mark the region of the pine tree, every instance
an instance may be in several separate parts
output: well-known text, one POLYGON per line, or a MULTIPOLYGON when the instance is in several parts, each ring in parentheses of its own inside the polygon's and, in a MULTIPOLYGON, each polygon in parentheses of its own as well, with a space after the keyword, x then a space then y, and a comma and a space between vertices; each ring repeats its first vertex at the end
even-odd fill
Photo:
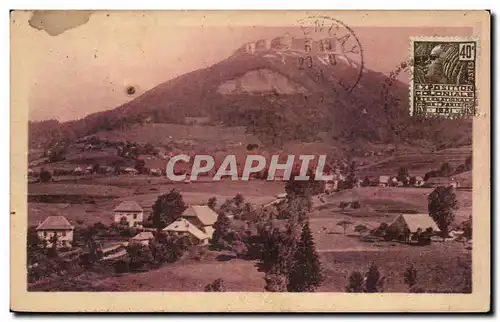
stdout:
POLYGON ((369 268, 365 276, 365 288, 364 292, 369 293, 382 292, 383 285, 384 281, 384 278, 382 277, 378 268, 374 263, 372 263, 369 268))
POLYGON ((315 246, 311 230, 307 221, 304 225, 298 242, 297 243, 293 260, 293 264, 289 273, 288 280, 288 291, 297 292, 312 292, 320 285, 324 278, 320 261, 315 249, 315 246))

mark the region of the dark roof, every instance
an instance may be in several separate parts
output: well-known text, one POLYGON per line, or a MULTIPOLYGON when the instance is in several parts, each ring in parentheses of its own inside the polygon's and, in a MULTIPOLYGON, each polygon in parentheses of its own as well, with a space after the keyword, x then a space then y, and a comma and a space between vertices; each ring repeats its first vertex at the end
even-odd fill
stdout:
POLYGON ((427 183, 432 184, 450 184, 455 181, 454 180, 453 178, 445 177, 432 177, 427 180, 427 183))
POLYGON ((124 201, 117 206, 114 210, 115 212, 117 211, 121 211, 128 212, 126 211, 134 212, 138 212, 143 211, 143 208, 139 206, 139 205, 136 201, 130 200, 126 200, 128 201, 124 201))
POLYGON ((35 229, 38 230, 57 230, 68 229, 72 229, 74 228, 64 216, 49 216, 35 229))

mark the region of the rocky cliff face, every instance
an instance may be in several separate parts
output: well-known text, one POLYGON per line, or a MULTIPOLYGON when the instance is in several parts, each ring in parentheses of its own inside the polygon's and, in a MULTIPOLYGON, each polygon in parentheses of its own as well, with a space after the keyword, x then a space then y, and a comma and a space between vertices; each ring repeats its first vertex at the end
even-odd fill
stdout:
POLYGON ((308 93, 308 90, 296 82, 293 81, 281 74, 269 69, 260 69, 256 70, 250 71, 241 76, 225 82, 216 89, 218 93, 226 95, 249 94, 263 94, 271 92, 278 94, 290 94, 297 93, 304 94, 308 93))

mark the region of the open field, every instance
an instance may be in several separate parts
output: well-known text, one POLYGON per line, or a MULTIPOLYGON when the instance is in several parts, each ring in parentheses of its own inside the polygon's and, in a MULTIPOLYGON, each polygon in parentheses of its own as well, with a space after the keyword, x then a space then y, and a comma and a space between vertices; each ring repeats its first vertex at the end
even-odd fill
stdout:
POLYGON ((97 137, 103 140, 114 141, 130 141, 140 143, 149 143, 158 146, 176 145, 180 147, 187 147, 200 148, 205 150, 208 145, 212 151, 223 150, 228 147, 245 146, 250 143, 255 143, 262 145, 254 135, 247 134, 244 127, 235 127, 200 125, 188 125, 174 124, 154 123, 152 124, 134 125, 130 129, 124 130, 116 130, 96 133, 97 137))
POLYGON ((62 215, 66 217, 71 224, 75 225, 78 220, 83 220, 86 224, 90 225, 97 222, 101 222, 110 225, 113 221, 113 208, 117 205, 104 206, 104 203, 92 204, 80 204, 58 203, 50 203, 28 202, 28 225, 35 226, 39 224, 49 216, 54 215, 62 215))
MULTIPOLYGON (((417 286, 428 292, 463 292, 465 276, 471 274, 470 268, 471 254, 461 243, 453 242, 444 243, 436 243, 423 247, 405 245, 402 247, 389 250, 371 251, 338 251, 319 253, 325 269, 325 280, 317 291, 322 292, 344 292, 350 274, 353 270, 366 271, 371 262, 377 264, 382 275, 386 277, 384 288, 384 293, 397 292, 407 292, 409 288, 404 284, 403 275, 404 269, 411 263, 418 269, 417 286)), ((221 253, 209 251, 207 256, 199 262, 182 260, 173 264, 167 264, 157 269, 142 273, 132 273, 120 275, 110 275, 104 276, 89 272, 84 273, 68 281, 77 284, 85 290, 112 291, 181 291, 202 292, 206 285, 219 278, 223 279, 228 291, 233 292, 241 291, 256 292, 264 292, 264 273, 257 270, 255 261, 250 261, 227 257, 223 259, 215 256, 221 253)), ((46 283, 37 283, 31 286, 30 290, 56 289, 67 283, 68 279, 60 278, 46 283)))
MULTIPOLYGON (((418 212, 425 213, 428 211, 427 205, 428 203, 427 198, 434 188, 413 188, 391 187, 363 187, 338 192, 324 198, 325 203, 322 207, 327 209, 339 211, 338 205, 342 202, 359 201, 361 206, 360 212, 375 212, 381 214, 393 214, 418 212)), ((468 218, 472 213, 472 191, 457 189, 455 192, 457 197, 459 209, 456 212, 455 222, 458 223, 468 218)), ((352 210, 353 215, 358 211, 352 210)))
POLYGON ((130 195, 132 191, 129 189, 106 185, 96 185, 52 183, 47 184, 39 183, 28 185, 28 194, 31 195, 86 195, 106 197, 121 197, 130 195))
POLYGON ((399 155, 381 160, 359 168, 356 173, 359 177, 363 178, 365 176, 396 175, 401 167, 408 168, 410 175, 418 175, 423 176, 427 172, 439 169, 442 163, 448 162, 455 168, 464 162, 467 157, 472 155, 472 146, 465 146, 460 148, 447 149, 433 152, 425 152, 413 154, 399 155))
MULTIPOLYGON (((242 193, 246 200, 255 205, 260 205, 274 200, 276 195, 284 191, 284 184, 280 182, 268 182, 257 180, 252 180, 247 182, 226 180, 214 183, 200 182, 188 184, 182 183, 167 183, 147 185, 128 185, 119 186, 102 184, 104 178, 86 181, 87 184, 29 184, 29 193, 35 195, 56 195, 66 197, 79 193, 83 196, 96 196, 93 203, 56 202, 52 203, 40 202, 28 202, 29 225, 35 225, 48 216, 56 214, 63 215, 73 224, 78 220, 82 220, 86 223, 91 224, 99 221, 105 224, 111 224, 113 220, 113 209, 124 200, 134 200, 144 208, 146 217, 148 216, 152 206, 159 195, 167 193, 174 188, 181 190, 185 204, 192 205, 204 204, 212 197, 216 197, 220 205, 228 198, 232 198, 238 193, 242 193), (88 184, 96 181, 100 184, 88 184)), ((146 178, 154 180, 160 178, 141 176, 137 176, 136 180, 142 180, 147 183, 146 178)), ((124 177, 130 178, 134 176, 121 176, 117 178, 124 177)))
POLYGON ((327 279, 318 290, 319 292, 344 291, 350 274, 354 269, 364 273, 372 261, 377 265, 382 275, 386 277, 384 292, 408 292, 408 286, 404 283, 403 274, 408 265, 413 264, 418 271, 417 278, 417 286, 428 292, 463 292, 465 275, 471 277, 471 251, 466 249, 460 242, 445 242, 443 243, 434 243, 425 247, 404 245, 405 247, 397 248, 390 250, 384 249, 380 251, 349 251, 321 253, 326 272, 327 279))

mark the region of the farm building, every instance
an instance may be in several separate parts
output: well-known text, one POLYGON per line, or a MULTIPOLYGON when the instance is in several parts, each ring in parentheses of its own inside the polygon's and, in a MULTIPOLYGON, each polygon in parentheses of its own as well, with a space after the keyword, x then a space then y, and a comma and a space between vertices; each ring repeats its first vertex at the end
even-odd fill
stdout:
POLYGON ((192 117, 186 116, 185 119, 185 124, 188 125, 205 125, 210 123, 210 117, 206 116, 196 117, 192 117))
POLYGON ((74 167, 73 174, 76 175, 82 175, 83 173, 83 171, 81 167, 76 167, 75 169, 74 167))
POLYGON ((129 227, 133 227, 142 228, 143 216, 143 208, 138 205, 136 201, 124 201, 118 205, 114 210, 114 222, 118 224, 119 223, 124 224, 126 223, 129 227))
POLYGON ((186 219, 181 217, 163 229, 164 232, 173 233, 182 236, 187 236, 191 237, 196 240, 197 240, 198 244, 203 245, 207 245, 209 241, 209 236, 199 229, 189 221, 186 219))
POLYGON ((397 234, 398 239, 407 241, 411 240, 416 234, 423 233, 428 231, 432 233, 436 233, 441 232, 437 225, 431 217, 427 214, 400 214, 389 226, 389 228, 393 229, 397 234))
POLYGON ((162 170, 158 168, 153 168, 149 170, 150 175, 155 176, 161 176, 162 174, 162 170))
POLYGON ((123 170, 125 172, 123 173, 130 174, 137 174, 138 172, 139 171, 134 168, 128 167, 123 170))
POLYGON ((141 244, 146 246, 148 245, 150 240, 152 240, 154 236, 153 235, 151 232, 148 232, 144 231, 146 232, 141 232, 132 238, 131 238, 130 242, 133 243, 141 244))
POLYGON ((424 178, 420 176, 416 176, 415 178, 415 182, 414 186, 417 187, 422 187, 425 183, 424 178))
POLYGON ((472 171, 468 171, 459 174, 455 176, 454 177, 458 183, 458 186, 456 187, 465 188, 472 188, 472 171))
POLYGON ((460 187, 460 182, 456 181, 454 177, 431 177, 426 181, 425 185, 428 187, 435 187, 442 186, 447 187, 451 186, 456 187, 454 188, 460 187))
POLYGON ((384 187, 389 185, 390 177, 391 176, 387 176, 383 175, 381 176, 379 176, 377 183, 379 187, 384 187))
POLYGON ((54 235, 57 239, 56 248, 66 247, 71 248, 73 239, 73 234, 74 228, 64 216, 49 216, 36 228, 37 234, 40 240, 45 242, 46 247, 52 247, 54 235))
POLYGON ((213 234, 214 228, 213 230, 213 225, 216 221, 218 216, 210 207, 206 206, 189 206, 181 215, 181 217, 186 219, 194 225, 199 229, 211 239, 213 234))

